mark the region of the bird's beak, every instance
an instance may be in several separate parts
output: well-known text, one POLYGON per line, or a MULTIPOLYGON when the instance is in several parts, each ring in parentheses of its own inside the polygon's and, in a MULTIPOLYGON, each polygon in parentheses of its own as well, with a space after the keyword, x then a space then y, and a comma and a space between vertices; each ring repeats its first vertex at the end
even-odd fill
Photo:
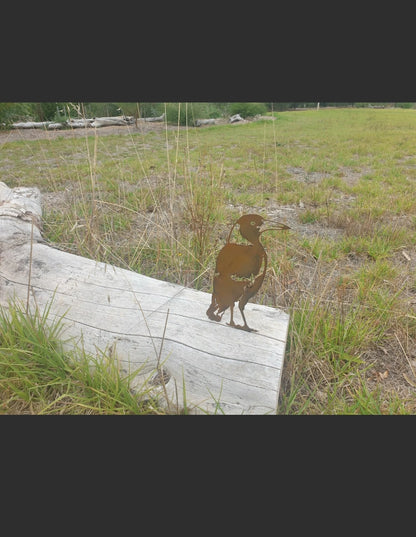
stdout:
POLYGON ((271 220, 267 219, 264 219, 264 223, 267 224, 272 224, 272 227, 269 227, 265 229, 261 230, 261 233, 271 230, 287 230, 291 228, 285 224, 271 220))

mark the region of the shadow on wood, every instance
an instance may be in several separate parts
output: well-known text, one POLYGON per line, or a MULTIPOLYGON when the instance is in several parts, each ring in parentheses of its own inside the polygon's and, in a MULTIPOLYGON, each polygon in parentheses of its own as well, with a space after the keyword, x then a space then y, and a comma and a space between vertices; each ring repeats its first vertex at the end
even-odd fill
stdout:
POLYGON ((167 376, 166 391, 171 405, 182 407, 184 392, 188 409, 193 408, 195 413, 255 414, 272 413, 276 411, 283 364, 289 316, 276 308, 247 303, 246 310, 258 332, 243 332, 207 319, 205 311, 211 300, 210 294, 151 278, 134 272, 58 250, 44 242, 41 233, 41 197, 38 188, 9 188, 0 181, 0 305, 7 308, 10 299, 17 298, 24 302, 29 298, 31 312, 36 306, 42 311, 51 303, 50 318, 65 316, 65 337, 71 337, 73 346, 81 343, 87 352, 94 355, 100 350, 111 349, 119 361, 122 372, 126 374, 141 368, 135 380, 137 389, 161 364, 167 376))

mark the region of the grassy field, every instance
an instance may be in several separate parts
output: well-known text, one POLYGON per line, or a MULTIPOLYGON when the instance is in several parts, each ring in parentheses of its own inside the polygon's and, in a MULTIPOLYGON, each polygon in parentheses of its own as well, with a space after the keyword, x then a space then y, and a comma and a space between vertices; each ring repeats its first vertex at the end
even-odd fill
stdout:
MULTIPOLYGON (((256 212, 289 224, 291 232, 263 236, 270 260, 267 277, 255 301, 284 309, 291 315, 279 409, 280 414, 410 414, 416 410, 416 111, 400 109, 322 109, 277 113, 271 118, 240 124, 225 124, 199 128, 171 127, 153 124, 151 128, 126 127, 123 134, 104 134, 103 129, 72 137, 46 132, 31 140, 0 137, 1 158, 0 179, 10 186, 38 186, 43 193, 44 237, 66 250, 166 280, 210 292, 215 258, 233 222, 243 213, 256 212)), ((28 396, 10 395, 10 381, 2 412, 57 410, 52 398, 44 398, 38 407, 28 396)), ((59 405, 59 412, 133 412, 134 404, 103 406, 83 402, 81 406, 59 405)), ((0 335, 1 355, 11 348, 7 337, 0 335)), ((7 375, 4 363, 10 371, 10 361, 2 360, 0 387, 7 375)))

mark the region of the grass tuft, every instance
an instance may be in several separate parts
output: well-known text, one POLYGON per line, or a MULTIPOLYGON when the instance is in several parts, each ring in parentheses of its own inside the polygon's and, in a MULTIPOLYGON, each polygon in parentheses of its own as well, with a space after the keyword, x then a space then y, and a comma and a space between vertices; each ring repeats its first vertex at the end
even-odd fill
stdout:
POLYGON ((96 356, 88 356, 80 347, 71 352, 64 351, 61 337, 64 326, 64 318, 49 320, 49 307, 42 316, 36 311, 28 316, 22 304, 10 303, 8 307, 0 309, 0 413, 7 414, 143 414, 165 413, 146 387, 138 394, 131 389, 131 381, 137 372, 133 373, 128 377, 121 377, 116 358, 110 354, 102 352, 96 356))

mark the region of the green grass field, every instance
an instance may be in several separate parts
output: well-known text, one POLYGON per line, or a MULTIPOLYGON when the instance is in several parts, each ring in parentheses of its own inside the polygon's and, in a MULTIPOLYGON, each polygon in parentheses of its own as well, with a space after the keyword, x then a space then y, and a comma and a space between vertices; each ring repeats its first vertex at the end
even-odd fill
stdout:
MULTIPOLYGON (((215 259, 233 222, 243 213, 256 212, 289 224, 291 232, 263 236, 270 260, 267 277, 255 301, 283 309, 291 315, 279 409, 281 414, 365 414, 414 413, 416 406, 416 110, 399 109, 324 109, 275 113, 274 120, 264 119, 243 124, 227 124, 196 128, 156 126, 145 130, 125 127, 125 134, 103 135, 100 130, 73 137, 45 132, 33 140, 0 139, 1 160, 0 179, 10 186, 38 186, 44 195, 44 237, 66 250, 166 280, 210 292, 215 259)), ((46 412, 54 407, 53 398, 43 397, 41 404, 11 390, 6 371, 11 361, 1 360, 0 386, 8 384, 1 412, 46 412)), ((60 406, 62 412, 98 412, 99 403, 60 406)), ((10 354, 9 338, 0 333, 0 355, 10 354)), ((133 412, 132 408, 113 403, 102 412, 133 412)))

